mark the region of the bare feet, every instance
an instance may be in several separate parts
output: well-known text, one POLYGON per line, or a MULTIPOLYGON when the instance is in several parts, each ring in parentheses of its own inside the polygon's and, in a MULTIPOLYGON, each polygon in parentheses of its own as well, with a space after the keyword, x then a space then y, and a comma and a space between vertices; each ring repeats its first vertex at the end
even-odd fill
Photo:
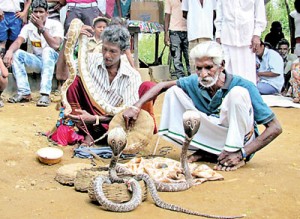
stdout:
POLYGON ((300 101, 300 99, 298 98, 294 98, 293 101, 293 103, 299 103, 300 101))
POLYGON ((198 150, 192 154, 188 156, 188 162, 190 163, 200 161, 212 162, 216 162, 217 160, 217 155, 211 154, 205 151, 198 149, 200 150, 198 150))
POLYGON ((241 160, 240 162, 235 165, 231 166, 227 166, 227 165, 226 161, 224 164, 219 163, 215 166, 214 167, 213 169, 215 170, 222 171, 234 171, 243 166, 246 164, 244 160, 241 160))
POLYGON ((190 163, 200 161, 203 157, 202 153, 199 151, 197 151, 192 154, 188 156, 188 162, 190 163))

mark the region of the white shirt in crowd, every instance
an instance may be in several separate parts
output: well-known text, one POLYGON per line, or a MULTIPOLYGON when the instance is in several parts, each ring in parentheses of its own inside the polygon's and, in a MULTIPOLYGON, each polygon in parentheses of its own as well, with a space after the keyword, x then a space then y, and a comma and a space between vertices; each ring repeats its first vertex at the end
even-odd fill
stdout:
POLYGON ((216 38, 220 38, 223 45, 224 44, 234 46, 238 46, 238 47, 251 45, 251 40, 254 35, 261 36, 261 34, 264 30, 267 24, 265 11, 264 0, 218 0, 217 3, 215 26, 216 28, 216 38))
MULTIPOLYGON (((26 41, 24 42, 30 41, 32 45, 33 53, 34 54, 38 56, 42 54, 42 52, 43 48, 48 47, 50 47, 49 46, 43 35, 44 34, 39 34, 36 26, 31 23, 27 23, 22 29, 19 35, 21 37, 26 41)), ((45 29, 47 29, 52 37, 58 37, 62 39, 63 39, 64 35, 64 30, 62 24, 58 21, 51 19, 47 19, 45 25, 45 29)))
POLYGON ((295 29, 295 37, 300 37, 300 13, 299 13, 295 10, 291 12, 290 15, 293 19, 294 17, 295 29))
POLYGON ((5 12, 14 12, 14 13, 19 11, 21 10, 20 7, 20 0, 0 0, 0 9, 5 12))
POLYGON ((190 41, 201 38, 208 38, 213 39, 213 12, 216 8, 216 0, 204 0, 203 3, 203 8, 199 0, 182 0, 182 10, 188 12, 187 20, 188 40, 189 41, 190 41))

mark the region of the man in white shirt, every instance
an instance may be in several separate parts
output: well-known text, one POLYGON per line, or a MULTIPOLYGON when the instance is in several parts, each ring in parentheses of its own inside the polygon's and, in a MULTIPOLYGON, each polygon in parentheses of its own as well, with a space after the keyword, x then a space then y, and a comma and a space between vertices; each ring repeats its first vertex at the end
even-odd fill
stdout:
POLYGON ((23 27, 19 36, 10 47, 5 56, 4 61, 8 67, 12 65, 13 74, 16 80, 17 88, 17 94, 8 99, 8 102, 12 103, 25 102, 31 100, 31 93, 26 70, 30 70, 34 72, 41 72, 41 77, 40 92, 41 96, 37 103, 37 106, 42 106, 47 107, 50 103, 49 95, 51 91, 54 68, 58 57, 58 51, 63 38, 63 28, 61 22, 46 18, 48 15, 48 6, 46 0, 34 0, 32 4, 32 14, 30 20, 31 22, 23 27), (22 43, 27 41, 28 39, 32 45, 33 54, 24 51, 19 49, 22 43))
POLYGON ((259 67, 257 71, 257 75, 259 79, 257 83, 257 87, 260 93, 260 94, 265 95, 276 94, 280 93, 284 83, 283 70, 284 72, 284 65, 282 57, 275 50, 266 48, 263 42, 261 42, 260 46, 256 49, 257 60, 259 64, 259 67))
POLYGON ((264 0, 218 0, 217 4, 215 25, 216 29, 216 41, 223 44, 222 45, 225 57, 225 67, 226 71, 232 74, 237 74, 251 81, 256 84, 256 57, 255 53, 260 44, 260 37, 266 26, 266 21, 264 0))
MULTIPOLYGON (((182 0, 182 5, 183 17, 187 19, 187 26, 189 46, 189 55, 192 48, 193 48, 201 42, 213 40, 213 22, 215 15, 216 4, 216 0, 182 0)), ((195 65, 194 60, 190 58, 189 61, 192 74, 195 72, 195 65)))

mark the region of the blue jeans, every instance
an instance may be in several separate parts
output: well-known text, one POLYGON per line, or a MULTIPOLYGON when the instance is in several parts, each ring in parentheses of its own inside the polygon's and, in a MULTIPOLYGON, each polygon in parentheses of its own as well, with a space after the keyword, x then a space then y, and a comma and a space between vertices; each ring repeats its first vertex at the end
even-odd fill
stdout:
POLYGON ((269 95, 279 93, 277 89, 271 85, 267 83, 263 82, 258 82, 257 85, 258 91, 259 89, 260 94, 265 95, 269 95))
POLYGON ((190 75, 190 71, 189 56, 188 52, 189 44, 186 31, 171 31, 170 29, 169 33, 170 37, 170 47, 171 55, 173 59, 173 61, 175 72, 171 75, 173 76, 177 76, 178 78, 186 76, 185 75, 183 65, 182 55, 184 57, 187 71, 188 71, 188 75, 190 75))
POLYGON ((27 71, 30 71, 38 73, 41 72, 41 76, 40 91, 41 94, 50 94, 52 87, 52 82, 55 65, 58 58, 58 53, 53 49, 49 47, 43 48, 42 56, 37 56, 19 49, 14 53, 13 60, 12 71, 13 69, 13 74, 16 80, 18 94, 23 95, 29 95, 31 92, 27 74, 27 71))

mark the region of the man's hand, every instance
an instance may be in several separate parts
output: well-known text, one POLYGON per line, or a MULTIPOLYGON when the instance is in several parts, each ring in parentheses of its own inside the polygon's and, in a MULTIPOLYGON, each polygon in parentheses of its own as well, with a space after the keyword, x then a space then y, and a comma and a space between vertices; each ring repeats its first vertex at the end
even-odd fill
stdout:
POLYGON ((3 61, 7 68, 11 67, 13 60, 13 52, 11 50, 7 50, 5 55, 3 59, 3 61))
POLYGON ((27 23, 27 13, 23 11, 22 12, 20 11, 18 12, 16 12, 16 17, 20 18, 21 20, 22 18, 23 24, 25 24, 27 23))
POLYGON ((69 114, 68 117, 74 121, 76 123, 81 123, 83 122, 87 124, 91 124, 95 123, 96 119, 97 118, 93 115, 92 115, 86 111, 84 110, 79 109, 75 109, 75 111, 77 115, 69 114))
POLYGON ((259 47, 261 43, 260 38, 259 36, 255 35, 253 35, 251 42, 250 49, 252 49, 253 53, 255 53, 259 47))
MULTIPOLYGON (((66 116, 71 119, 72 119, 73 122, 78 123, 83 123, 83 122, 87 124, 94 124, 96 121, 96 116, 94 115, 92 115, 85 110, 77 109, 75 109, 76 116, 75 114, 70 114, 66 116)), ((113 116, 99 116, 99 121, 100 123, 105 122, 107 122, 111 121, 112 117, 113 116)))
POLYGON ((139 115, 140 110, 137 108, 129 107, 131 108, 126 109, 123 113, 123 118, 125 122, 125 124, 126 130, 131 129, 134 125, 134 124, 137 119, 139 115))
POLYGON ((0 11, 0 20, 1 22, 4 18, 4 13, 1 9, 0 11))
POLYGON ((62 4, 58 3, 54 6, 54 10, 59 11, 60 11, 60 9, 64 6, 62 4))
POLYGON ((33 14, 31 14, 30 21, 36 26, 38 30, 40 30, 44 28, 44 25, 43 20, 37 17, 33 14))
POLYGON ((219 170, 226 170, 227 167, 234 167, 240 163, 243 158, 240 150, 236 152, 230 152, 223 150, 225 151, 222 151, 217 160, 218 160, 218 164, 214 167, 214 169, 219 170))
POLYGON ((170 40, 169 33, 167 32, 165 32, 164 40, 164 44, 167 46, 171 45, 170 44, 170 40))
POLYGON ((94 31, 92 27, 87 25, 83 25, 81 29, 81 32, 80 33, 85 35, 89 37, 92 37, 94 35, 94 31))

